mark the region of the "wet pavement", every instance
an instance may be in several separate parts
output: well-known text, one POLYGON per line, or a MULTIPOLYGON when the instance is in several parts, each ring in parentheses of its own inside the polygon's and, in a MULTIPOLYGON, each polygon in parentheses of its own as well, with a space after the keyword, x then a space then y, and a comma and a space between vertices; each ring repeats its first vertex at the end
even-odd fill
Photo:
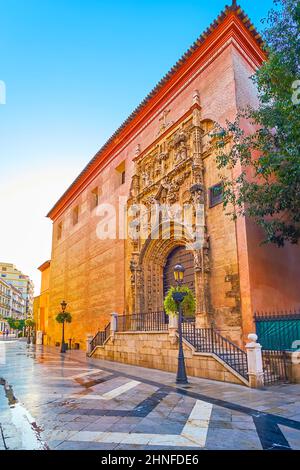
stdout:
POLYGON ((300 449, 300 385, 279 385, 260 390, 251 390, 243 386, 221 383, 203 379, 191 378, 189 387, 177 387, 174 382, 174 374, 111 362, 87 358, 82 351, 70 351, 63 355, 55 348, 28 346, 24 341, 0 340, 0 450, 34 449, 39 450, 48 449, 65 450, 69 449, 88 450, 145 450, 199 450, 203 449, 218 450, 300 449))

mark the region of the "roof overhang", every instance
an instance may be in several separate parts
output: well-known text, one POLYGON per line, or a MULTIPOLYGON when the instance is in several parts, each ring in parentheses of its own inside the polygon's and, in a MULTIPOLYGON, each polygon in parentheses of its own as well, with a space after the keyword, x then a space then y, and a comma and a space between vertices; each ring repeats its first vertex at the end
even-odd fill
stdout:
POLYGON ((49 260, 45 262, 40 266, 39 265, 38 270, 42 272, 46 270, 46 269, 50 267, 51 261, 49 260))

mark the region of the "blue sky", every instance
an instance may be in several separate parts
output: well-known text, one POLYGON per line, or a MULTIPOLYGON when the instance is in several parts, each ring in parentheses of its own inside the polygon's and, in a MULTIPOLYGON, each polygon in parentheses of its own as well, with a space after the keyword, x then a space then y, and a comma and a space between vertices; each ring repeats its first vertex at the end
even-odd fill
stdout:
MULTIPOLYGON (((51 252, 51 224, 44 216, 60 195, 100 147, 208 25, 216 18, 226 2, 222 0, 201 1, 197 0, 147 0, 143 1, 129 0, 111 2, 99 0, 0 0, 0 80, 5 82, 7 90, 6 105, 0 105, 0 261, 12 261, 33 277, 38 289, 39 277, 36 267, 49 257, 51 252)), ((272 5, 272 0, 256 1, 245 0, 240 3, 257 27, 261 28, 260 22, 272 5)))

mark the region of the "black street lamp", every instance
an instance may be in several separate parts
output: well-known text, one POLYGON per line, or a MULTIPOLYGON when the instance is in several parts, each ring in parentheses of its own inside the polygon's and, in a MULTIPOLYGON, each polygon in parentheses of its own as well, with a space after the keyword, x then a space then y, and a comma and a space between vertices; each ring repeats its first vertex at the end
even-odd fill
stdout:
POLYGON ((27 344, 30 345, 31 343, 34 344, 34 339, 32 333, 34 331, 35 323, 31 318, 28 318, 25 323, 25 324, 27 331, 27 344))
POLYGON ((30 345, 31 341, 31 329, 28 325, 27 330, 27 344, 30 345))
MULTIPOLYGON (((64 331, 65 321, 63 321, 62 324, 62 334, 61 351, 59 352, 64 353, 66 352, 66 346, 64 336, 64 331)), ((67 303, 63 300, 61 303, 61 305, 62 313, 65 314, 66 306, 67 308, 67 303)))
MULTIPOLYGON (((178 328, 179 342, 178 361, 178 365, 176 381, 177 384, 188 384, 188 381, 186 373, 184 354, 183 350, 182 327, 182 321, 183 317, 182 310, 182 303, 187 293, 176 290, 173 294, 173 298, 177 305, 178 309, 178 328)), ((182 287, 185 269, 182 265, 179 264, 174 267, 174 276, 177 286, 178 287, 182 287)))

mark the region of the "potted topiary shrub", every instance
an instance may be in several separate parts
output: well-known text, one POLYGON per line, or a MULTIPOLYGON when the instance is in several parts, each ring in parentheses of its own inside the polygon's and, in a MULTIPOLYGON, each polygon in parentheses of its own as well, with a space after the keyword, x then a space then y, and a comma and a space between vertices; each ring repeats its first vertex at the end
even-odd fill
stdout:
POLYGON ((164 307, 166 314, 170 316, 174 316, 178 315, 178 303, 174 299, 174 293, 179 292, 184 294, 184 299, 181 304, 183 314, 184 318, 190 318, 194 317, 196 309, 196 303, 194 295, 191 289, 186 286, 179 286, 177 287, 171 287, 168 292, 164 300, 164 307))

